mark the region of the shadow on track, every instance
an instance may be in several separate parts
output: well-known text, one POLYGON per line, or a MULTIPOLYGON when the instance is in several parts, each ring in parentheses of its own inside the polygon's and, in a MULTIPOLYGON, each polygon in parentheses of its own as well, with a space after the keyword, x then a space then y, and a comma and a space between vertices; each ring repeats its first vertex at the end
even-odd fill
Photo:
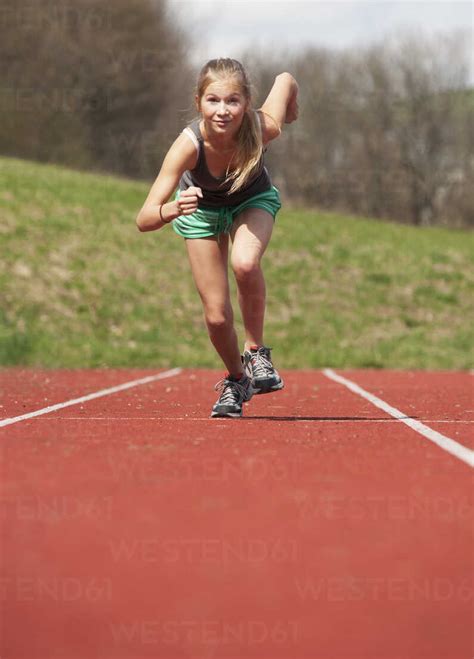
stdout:
POLYGON ((243 420, 259 420, 282 421, 374 421, 393 422, 402 419, 416 419, 419 417, 413 416, 404 416, 396 419, 389 417, 324 417, 302 416, 251 416, 247 415, 240 418, 243 420))

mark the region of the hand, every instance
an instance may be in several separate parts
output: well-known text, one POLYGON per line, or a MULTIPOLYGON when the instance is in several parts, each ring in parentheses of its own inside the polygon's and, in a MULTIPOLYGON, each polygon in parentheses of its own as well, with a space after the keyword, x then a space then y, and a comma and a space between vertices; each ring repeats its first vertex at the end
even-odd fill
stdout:
POLYGON ((197 210, 198 206, 198 198, 203 198, 203 194, 201 188, 192 186, 185 190, 180 192, 180 196, 176 201, 180 216, 181 215, 188 215, 193 213, 197 210))

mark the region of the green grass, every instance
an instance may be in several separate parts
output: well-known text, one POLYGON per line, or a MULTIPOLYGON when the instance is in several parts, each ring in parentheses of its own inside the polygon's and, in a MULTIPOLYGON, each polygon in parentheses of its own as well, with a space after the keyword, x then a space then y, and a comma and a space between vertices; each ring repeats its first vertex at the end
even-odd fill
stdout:
MULTIPOLYGON (((134 220, 149 190, 149 184, 4 158, 0 160, 1 255, 0 364, 57 367, 131 366, 136 367, 222 367, 207 337, 200 302, 192 281, 183 241, 168 227, 158 232, 138 233, 134 220)), ((264 259, 267 287, 266 343, 273 347, 279 367, 376 367, 434 369, 472 369, 473 233, 437 228, 421 228, 335 214, 283 209, 278 215, 273 238, 264 259)), ((239 337, 244 338, 233 283, 232 285, 239 337)))

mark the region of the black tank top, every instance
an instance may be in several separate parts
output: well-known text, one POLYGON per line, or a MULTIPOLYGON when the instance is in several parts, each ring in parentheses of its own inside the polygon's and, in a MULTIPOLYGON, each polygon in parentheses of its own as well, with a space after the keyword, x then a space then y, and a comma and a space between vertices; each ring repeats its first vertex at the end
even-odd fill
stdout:
MULTIPOLYGON (((207 166, 204 150, 204 140, 199 127, 200 119, 198 118, 182 131, 192 139, 198 150, 198 157, 196 165, 193 170, 185 170, 179 182, 179 189, 182 191, 192 186, 201 187, 203 194, 203 199, 198 201, 198 206, 217 208, 224 206, 237 206, 253 196, 271 189, 272 185, 271 177, 264 163, 263 153, 258 166, 244 187, 235 193, 228 194, 233 181, 224 184, 225 176, 217 178, 210 173, 207 166)), ((268 149, 264 148, 264 152, 268 149)))

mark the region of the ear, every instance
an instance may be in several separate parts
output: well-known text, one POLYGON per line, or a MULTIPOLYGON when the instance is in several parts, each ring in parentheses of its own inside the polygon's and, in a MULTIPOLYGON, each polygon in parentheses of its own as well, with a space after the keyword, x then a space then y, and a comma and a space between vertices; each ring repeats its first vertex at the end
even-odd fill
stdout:
POLYGON ((195 105, 197 112, 200 112, 200 108, 199 97, 198 95, 195 95, 195 105))

